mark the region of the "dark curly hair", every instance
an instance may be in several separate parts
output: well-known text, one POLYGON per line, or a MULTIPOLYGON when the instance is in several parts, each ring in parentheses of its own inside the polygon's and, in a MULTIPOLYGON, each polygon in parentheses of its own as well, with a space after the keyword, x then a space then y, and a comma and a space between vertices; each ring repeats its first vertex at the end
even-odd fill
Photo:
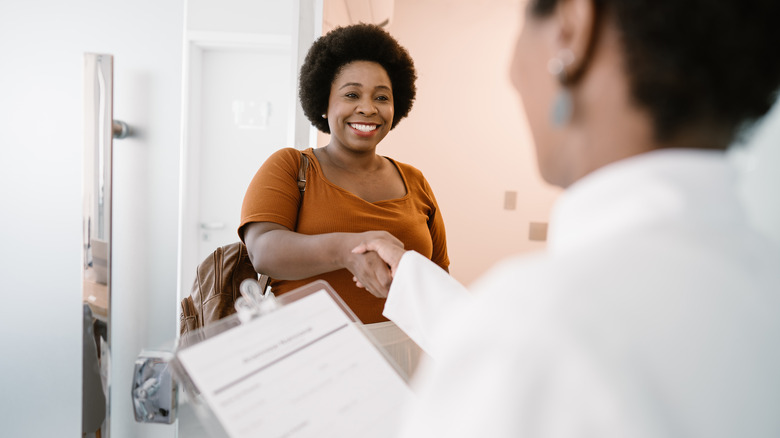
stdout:
MULTIPOLYGON (((731 141, 768 111, 775 101, 780 83, 780 59, 776 48, 780 40, 780 0, 593 0, 599 19, 608 16, 616 25, 621 35, 632 96, 639 106, 648 109, 653 120, 655 138, 660 141, 670 140, 692 126, 708 127, 729 133, 731 141)), ((534 16, 545 17, 554 11, 558 0, 534 0, 530 7, 534 16)))
POLYGON ((338 27, 315 41, 309 50, 300 71, 299 82, 299 96, 304 113, 313 125, 322 132, 330 133, 329 124, 320 116, 327 111, 331 85, 335 77, 345 65, 354 61, 371 61, 380 64, 387 72, 393 89, 394 115, 391 129, 395 127, 400 120, 407 116, 412 107, 416 92, 415 81, 417 77, 412 59, 407 51, 387 32, 378 26, 369 24, 359 24, 343 27, 338 27))

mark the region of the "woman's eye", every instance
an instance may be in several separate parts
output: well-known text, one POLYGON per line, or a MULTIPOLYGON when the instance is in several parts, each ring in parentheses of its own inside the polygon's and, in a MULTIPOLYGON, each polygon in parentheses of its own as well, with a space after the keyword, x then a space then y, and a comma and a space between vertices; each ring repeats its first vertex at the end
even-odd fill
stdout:
POLYGON ((349 98, 356 98, 358 97, 356 93, 347 93, 345 96, 349 98))
POLYGON ((378 95, 377 100, 383 101, 387 101, 390 99, 386 96, 379 96, 378 95))

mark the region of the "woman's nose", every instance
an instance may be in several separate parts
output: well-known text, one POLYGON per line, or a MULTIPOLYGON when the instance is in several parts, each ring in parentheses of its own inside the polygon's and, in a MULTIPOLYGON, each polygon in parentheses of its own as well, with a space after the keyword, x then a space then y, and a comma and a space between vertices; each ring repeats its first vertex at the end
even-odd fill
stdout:
POLYGON ((377 110, 372 99, 361 99, 359 103, 357 108, 357 112, 364 115, 371 115, 376 114, 377 110))

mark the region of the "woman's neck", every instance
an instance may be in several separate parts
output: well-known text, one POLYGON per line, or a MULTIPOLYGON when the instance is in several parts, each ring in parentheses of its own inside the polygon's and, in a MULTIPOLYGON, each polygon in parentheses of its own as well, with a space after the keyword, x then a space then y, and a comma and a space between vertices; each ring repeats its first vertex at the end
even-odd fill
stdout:
POLYGON ((354 151, 341 147, 335 146, 331 143, 321 148, 322 153, 318 158, 324 159, 329 165, 348 172, 361 172, 366 171, 370 172, 374 171, 381 166, 381 157, 375 154, 375 150, 367 151, 354 151))

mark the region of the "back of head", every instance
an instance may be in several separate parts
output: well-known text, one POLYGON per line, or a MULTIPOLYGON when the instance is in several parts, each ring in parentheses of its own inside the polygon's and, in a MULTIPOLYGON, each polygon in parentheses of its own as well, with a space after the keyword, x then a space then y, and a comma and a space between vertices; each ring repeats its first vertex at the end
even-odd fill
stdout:
MULTIPOLYGON (((780 60, 776 47, 780 39, 780 3, 776 0, 592 0, 602 20, 611 20, 621 35, 624 52, 625 68, 631 87, 632 96, 639 106, 649 111, 653 121, 656 140, 667 141, 687 132, 688 128, 715 129, 730 140, 743 129, 765 114, 775 102, 780 81, 780 60)), ((559 2, 568 0, 533 0, 531 12, 540 17, 551 14, 559 2)))

